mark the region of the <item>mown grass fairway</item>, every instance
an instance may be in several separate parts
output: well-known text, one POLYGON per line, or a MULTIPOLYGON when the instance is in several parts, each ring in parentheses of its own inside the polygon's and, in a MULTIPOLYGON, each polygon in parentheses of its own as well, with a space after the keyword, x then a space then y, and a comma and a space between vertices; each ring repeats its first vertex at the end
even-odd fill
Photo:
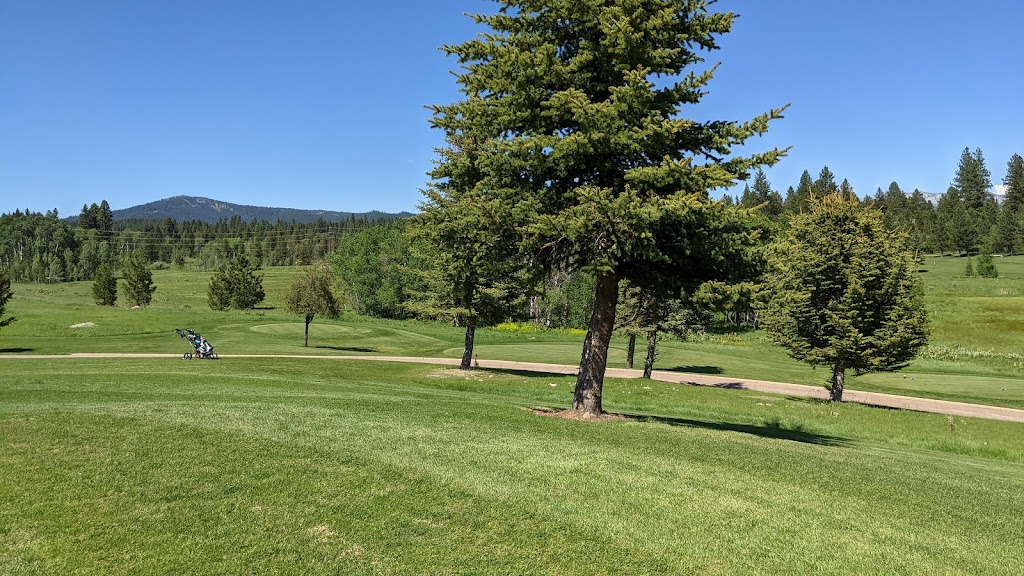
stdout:
MULTIPOLYGON (((207 273, 172 270, 154 271, 156 290, 153 304, 144 311, 93 305, 89 282, 54 285, 18 284, 7 312, 21 319, 0 332, 0 354, 61 354, 75 352, 186 352, 190 347, 171 330, 191 326, 210 339, 222 354, 265 353, 343 355, 373 354, 445 357, 461 357, 463 333, 459 328, 426 322, 377 320, 348 316, 336 322, 317 318, 311 326, 310 348, 302 348, 302 320, 284 312, 284 296, 299 268, 272 268, 262 272, 267 298, 260 309, 248 312, 212 312, 206 302, 207 273), (93 321, 97 327, 72 329, 71 325, 93 321)), ((933 335, 923 355, 902 372, 849 378, 848 388, 1022 408, 1024 405, 1024 256, 995 259, 1002 275, 999 279, 960 278, 967 259, 930 257, 922 268, 933 335)), ((791 359, 761 332, 714 333, 690 342, 661 341, 656 368, 822 386, 829 378, 828 370, 815 370, 791 359)), ((509 333, 484 328, 477 331, 477 357, 484 358, 578 365, 583 336, 557 332, 509 333)), ((621 367, 625 363, 625 339, 614 339, 608 365, 621 367)))
POLYGON ((211 363, 171 359, 5 360, 0 378, 0 574, 271 573, 308 574, 628 574, 790 574, 1019 574, 1023 572, 1024 426, 641 381, 608 381, 606 406, 634 418, 589 424, 535 415, 527 406, 566 406, 572 378, 474 371, 469 377, 438 367, 353 361, 229 359, 211 363))

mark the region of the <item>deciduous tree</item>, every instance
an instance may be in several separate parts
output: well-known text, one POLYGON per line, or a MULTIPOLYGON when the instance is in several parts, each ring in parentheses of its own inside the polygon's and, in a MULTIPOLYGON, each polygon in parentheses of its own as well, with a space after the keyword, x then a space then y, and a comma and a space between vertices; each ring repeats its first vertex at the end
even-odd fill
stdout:
POLYGON ((289 311, 295 314, 303 315, 305 320, 304 345, 308 347, 309 327, 315 316, 319 314, 328 318, 338 318, 340 311, 339 305, 331 287, 332 282, 330 266, 323 262, 319 262, 307 269, 304 275, 296 279, 291 286, 286 298, 286 304, 289 311))
POLYGON ((764 327, 795 359, 832 369, 831 400, 841 402, 847 369, 860 373, 896 370, 906 365, 926 342, 926 320, 922 284, 906 245, 906 234, 885 229, 880 211, 831 195, 812 201, 810 212, 794 218, 786 236, 775 247, 768 284, 775 289, 764 318, 764 327))

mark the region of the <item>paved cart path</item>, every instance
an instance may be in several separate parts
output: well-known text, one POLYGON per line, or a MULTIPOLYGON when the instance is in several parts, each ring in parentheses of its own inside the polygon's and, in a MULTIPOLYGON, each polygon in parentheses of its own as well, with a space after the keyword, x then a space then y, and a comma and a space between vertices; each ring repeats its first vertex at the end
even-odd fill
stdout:
MULTIPOLYGON (((960 416, 1019 422, 1024 422, 1024 410, 1009 408, 845 389, 843 401, 868 405, 960 416)), ((687 373, 660 371, 655 370, 651 379, 664 382, 756 391, 794 396, 827 399, 828 391, 823 387, 687 373)), ((459 366, 460 360, 456 358, 405 357, 395 356, 348 356, 255 354, 251 355, 220 355, 221 359, 240 358, 271 358, 399 362, 459 366)), ((478 360, 473 363, 477 368, 513 370, 569 375, 576 374, 578 366, 569 365, 493 360, 478 360)), ((0 354, 0 360, 35 359, 128 358, 181 358, 180 354, 75 353, 68 355, 16 355, 0 354)), ((620 378, 640 378, 643 371, 614 368, 608 368, 606 376, 620 378)))

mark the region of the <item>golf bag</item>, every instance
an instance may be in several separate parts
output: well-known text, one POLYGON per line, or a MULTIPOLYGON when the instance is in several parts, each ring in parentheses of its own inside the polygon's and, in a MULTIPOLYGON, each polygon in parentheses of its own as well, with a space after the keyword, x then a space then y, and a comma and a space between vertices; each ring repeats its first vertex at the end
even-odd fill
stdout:
POLYGON ((175 328, 175 332, 182 338, 187 338, 189 342, 193 347, 193 352, 184 354, 182 359, 218 359, 215 353, 212 345, 200 335, 194 332, 190 327, 184 331, 175 328))

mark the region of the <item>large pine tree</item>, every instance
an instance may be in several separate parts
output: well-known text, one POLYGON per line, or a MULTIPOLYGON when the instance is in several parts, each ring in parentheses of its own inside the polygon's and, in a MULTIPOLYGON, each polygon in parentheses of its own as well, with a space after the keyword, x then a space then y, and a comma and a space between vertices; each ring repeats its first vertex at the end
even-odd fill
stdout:
POLYGON ((718 49, 717 38, 731 30, 735 14, 711 12, 710 2, 674 0, 610 0, 603 2, 566 2, 558 0, 498 0, 499 12, 474 18, 490 29, 475 40, 445 48, 463 65, 457 79, 466 98, 451 105, 434 107, 434 124, 449 134, 463 133, 486 139, 492 152, 485 167, 483 190, 510 203, 525 220, 522 243, 537 265, 565 261, 596 274, 595 303, 583 351, 573 407, 584 415, 600 415, 603 379, 621 279, 630 279, 639 285, 688 284, 731 275, 742 261, 755 235, 742 211, 710 200, 708 191, 733 185, 756 167, 775 163, 782 154, 778 149, 748 156, 733 156, 730 151, 754 135, 765 133, 771 120, 782 116, 779 108, 747 122, 687 120, 683 105, 700 102, 714 69, 700 69, 706 52, 718 49))

